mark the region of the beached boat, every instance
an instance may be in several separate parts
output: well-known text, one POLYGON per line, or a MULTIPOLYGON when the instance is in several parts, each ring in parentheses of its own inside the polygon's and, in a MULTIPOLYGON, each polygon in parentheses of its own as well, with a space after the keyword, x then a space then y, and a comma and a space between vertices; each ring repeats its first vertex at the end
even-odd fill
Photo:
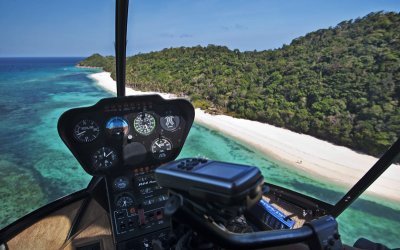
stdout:
MULTIPOLYGON (((348 192, 340 201, 333 205, 288 189, 265 182, 259 171, 254 167, 214 161, 198 157, 174 161, 181 150, 194 120, 194 108, 188 101, 183 99, 164 100, 160 95, 125 96, 125 55, 128 0, 117 0, 116 23, 117 97, 103 99, 93 106, 69 110, 60 117, 58 127, 59 135, 87 173, 94 177, 87 188, 57 200, 21 218, 0 231, 0 249, 216 249, 241 249, 264 248, 295 249, 336 249, 351 248, 342 244, 340 230, 348 225, 337 224, 336 218, 342 213, 394 162, 400 151, 400 140, 396 141, 392 146, 348 192)), ((357 247, 374 247, 374 243, 360 240, 357 247)))

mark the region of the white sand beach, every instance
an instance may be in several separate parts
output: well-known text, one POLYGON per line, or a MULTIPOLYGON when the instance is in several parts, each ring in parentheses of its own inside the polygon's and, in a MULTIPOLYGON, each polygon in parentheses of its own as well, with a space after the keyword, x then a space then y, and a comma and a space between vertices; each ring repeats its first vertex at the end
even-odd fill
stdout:
MULTIPOLYGON (((195 122, 206 127, 219 131, 229 137, 234 138, 265 154, 272 159, 284 163, 290 167, 299 169, 313 175, 317 178, 328 180, 345 187, 350 187, 354 185, 378 159, 374 157, 359 153, 345 147, 335 145, 308 135, 296 133, 286 129, 276 127, 268 124, 242 119, 235 118, 224 115, 211 115, 197 108, 195 122)), ((366 191, 372 194, 392 200, 400 201, 400 165, 393 165, 366 191)), ((116 93, 116 84, 108 72, 91 74, 89 77, 97 82, 99 86, 111 92, 116 93)), ((137 91, 130 88, 126 88, 126 95, 159 94, 165 98, 177 98, 174 95, 165 93, 147 92, 137 91)))

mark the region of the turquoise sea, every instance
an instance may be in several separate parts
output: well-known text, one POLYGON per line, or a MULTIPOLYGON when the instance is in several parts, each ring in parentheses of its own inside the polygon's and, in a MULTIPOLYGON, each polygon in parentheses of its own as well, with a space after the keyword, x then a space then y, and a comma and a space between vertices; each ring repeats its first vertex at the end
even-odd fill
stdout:
MULTIPOLYGON (((0 202, 0 229, 27 213, 58 198, 86 187, 91 177, 83 171, 59 138, 56 128, 58 117, 65 111, 73 107, 92 105, 101 98, 113 96, 99 87, 86 75, 99 71, 92 69, 83 69, 73 67, 82 58, 0 58, 0 202)), ((306 173, 294 170, 287 166, 273 162, 268 157, 217 132, 195 124, 192 129, 180 157, 203 156, 213 159, 255 165, 261 169, 267 182, 271 182, 334 204, 348 190, 314 179, 306 173)), ((339 217, 341 235, 347 244, 352 244, 359 237, 365 237, 386 244, 390 247, 399 247, 400 217, 400 204, 371 197, 364 196, 339 217)))

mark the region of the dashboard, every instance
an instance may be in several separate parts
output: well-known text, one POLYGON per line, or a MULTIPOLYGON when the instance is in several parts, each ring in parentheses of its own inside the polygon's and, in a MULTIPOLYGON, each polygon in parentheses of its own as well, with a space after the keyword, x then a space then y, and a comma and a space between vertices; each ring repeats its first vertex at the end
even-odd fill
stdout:
POLYGON ((159 186, 155 180, 154 171, 161 164, 172 161, 179 155, 194 120, 194 108, 189 102, 183 99, 166 100, 158 95, 146 95, 144 96, 134 96, 110 98, 103 99, 93 106, 73 109, 65 112, 60 118, 58 124, 59 135, 86 172, 94 176, 104 176, 106 183, 110 222, 113 232, 114 242, 118 249, 151 249, 154 240, 161 242, 167 241, 170 229, 170 220, 164 217, 163 210, 165 203, 168 198, 168 190, 159 186))
POLYGON ((194 119, 194 108, 188 101, 181 99, 165 100, 158 95, 147 95, 145 96, 137 96, 110 98, 103 99, 91 107, 78 108, 67 111, 60 118, 58 124, 58 130, 61 138, 85 170, 92 175, 113 175, 131 169, 139 167, 157 165, 174 160, 179 154, 183 145, 194 119))

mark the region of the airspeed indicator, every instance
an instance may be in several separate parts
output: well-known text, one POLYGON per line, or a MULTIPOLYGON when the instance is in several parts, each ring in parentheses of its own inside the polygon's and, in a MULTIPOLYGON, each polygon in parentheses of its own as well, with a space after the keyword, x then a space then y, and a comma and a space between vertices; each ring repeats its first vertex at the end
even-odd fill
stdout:
POLYGON ((74 128, 73 135, 76 140, 80 142, 88 143, 93 141, 98 137, 100 129, 98 125, 92 120, 84 119, 86 120, 82 120, 77 124, 76 124, 74 128))

